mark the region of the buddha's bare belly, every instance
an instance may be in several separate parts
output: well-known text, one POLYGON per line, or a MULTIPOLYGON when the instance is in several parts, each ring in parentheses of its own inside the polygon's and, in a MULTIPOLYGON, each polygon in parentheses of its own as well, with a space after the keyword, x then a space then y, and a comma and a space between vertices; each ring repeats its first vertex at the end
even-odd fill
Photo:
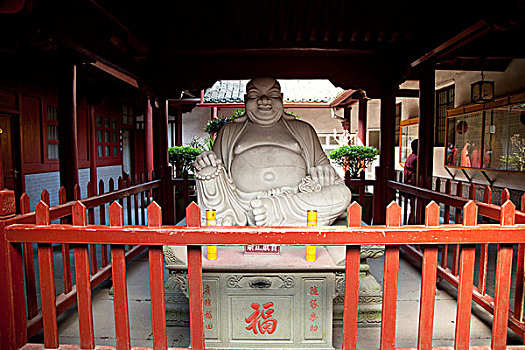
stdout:
POLYGON ((284 187, 297 187, 300 181, 305 177, 307 172, 304 158, 299 154, 291 150, 277 146, 258 146, 234 155, 231 172, 234 183, 242 192, 255 192, 284 187))

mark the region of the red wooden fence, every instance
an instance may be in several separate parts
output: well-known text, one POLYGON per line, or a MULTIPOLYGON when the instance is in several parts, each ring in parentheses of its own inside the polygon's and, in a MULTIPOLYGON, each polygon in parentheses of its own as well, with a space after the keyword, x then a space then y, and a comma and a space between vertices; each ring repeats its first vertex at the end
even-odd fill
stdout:
MULTIPOLYGON (((441 193, 442 180, 438 178, 435 184, 434 190, 417 187, 389 180, 389 188, 398 191, 399 201, 406 207, 406 197, 421 201, 433 200, 443 205, 444 211, 443 221, 447 223, 450 219, 450 208, 455 211, 454 219, 455 223, 460 223, 466 217, 465 206, 469 201, 477 204, 478 212, 472 219, 474 224, 478 222, 478 214, 482 222, 494 221, 525 224, 525 213, 514 210, 512 215, 503 216, 504 206, 513 204, 509 201, 511 193, 506 189, 501 190, 501 203, 506 203, 501 206, 492 204, 492 188, 488 186, 480 186, 483 190, 483 200, 476 201, 477 188, 481 185, 468 184, 468 198, 463 198, 463 182, 456 182, 456 195, 450 195, 452 182, 449 178, 445 182, 445 193, 441 193)), ((487 288, 489 252, 489 244, 482 243, 475 247, 456 244, 451 246, 445 244, 441 246, 440 263, 437 271, 439 276, 458 289, 462 296, 470 289, 470 298, 496 317, 494 304, 495 296, 488 294, 487 288), (459 277, 464 266, 463 261, 464 259, 479 271, 477 285, 461 285, 459 277), (452 262, 448 258, 450 248, 452 248, 452 262), (476 260, 476 248, 480 253, 476 260)), ((513 247, 518 251, 515 259, 516 277, 512 282, 514 289, 514 300, 513 311, 508 315, 509 325, 521 338, 525 338, 525 327, 523 315, 524 303, 525 245, 521 243, 513 247)), ((424 255, 416 246, 409 245, 402 247, 401 252, 420 261, 424 260, 424 255)), ((521 210, 525 209, 525 194, 521 200, 521 210)), ((496 282, 496 293, 498 287, 496 282)))
MULTIPOLYGON (((204 245, 280 244, 285 245, 346 245, 345 296, 343 334, 343 349, 355 349, 357 342, 357 312, 359 273, 359 250, 361 245, 386 244, 383 285, 383 314, 380 343, 382 349, 395 349, 397 287, 400 245, 413 244, 421 245, 423 264, 418 337, 418 349, 432 348, 433 316, 438 244, 463 244, 468 246, 493 243, 499 245, 496 276, 496 294, 494 298, 494 317, 491 348, 496 350, 505 349, 508 320, 511 267, 513 251, 511 245, 525 243, 525 225, 514 225, 515 207, 508 201, 501 209, 502 216, 501 225, 477 225, 478 208, 474 202, 468 202, 464 209, 463 224, 439 225, 439 208, 435 202, 426 206, 425 225, 401 226, 401 209, 397 203, 390 204, 386 211, 386 226, 361 226, 361 208, 356 204, 349 206, 347 226, 315 227, 200 227, 200 209, 194 203, 187 208, 187 226, 161 226, 161 208, 155 203, 150 204, 147 211, 148 227, 128 226, 124 228, 122 207, 117 203, 111 204, 109 218, 110 226, 86 226, 85 207, 80 203, 75 204, 73 213, 75 225, 49 225, 50 214, 47 205, 41 202, 37 211, 38 225, 13 225, 6 228, 9 259, 10 301, 8 313, 11 325, 8 350, 26 345, 25 349, 42 349, 42 345, 27 345, 25 302, 18 295, 23 289, 22 259, 21 244, 33 242, 39 244, 39 257, 44 262, 49 260, 49 244, 54 243, 76 244, 80 258, 85 261, 77 277, 84 291, 77 294, 79 308, 83 314, 79 323, 82 348, 93 348, 92 308, 89 297, 89 274, 86 259, 87 245, 105 243, 111 245, 114 287, 114 305, 118 349, 130 349, 129 321, 126 291, 124 252, 123 245, 149 245, 149 259, 154 349, 167 349, 165 314, 162 245, 184 245, 188 247, 188 282, 192 349, 204 349, 204 336, 202 304, 202 271, 201 250, 204 245)), ((463 249, 459 276, 460 294, 458 301, 454 349, 465 349, 469 347, 468 341, 471 303, 469 296, 472 288, 472 249, 463 249)), ((43 299, 44 347, 55 349, 58 345, 57 322, 53 293, 43 299)), ((51 263, 47 262, 47 268, 41 275, 50 290, 55 289, 51 263)))
MULTIPOLYGON (((44 299, 55 303, 54 312, 59 315, 75 304, 79 295, 85 298, 86 292, 86 284, 82 284, 84 277, 89 277, 88 288, 93 289, 111 276, 111 266, 108 259, 108 246, 102 242, 97 244, 93 243, 86 249, 79 249, 75 248, 76 278, 81 284, 72 285, 70 253, 70 247, 68 242, 51 242, 37 247, 39 252, 38 265, 40 275, 36 274, 35 263, 33 257, 33 244, 29 242, 23 244, 23 259, 19 268, 24 268, 25 292, 22 283, 20 295, 27 301, 27 337, 31 337, 43 328, 43 316, 47 311, 43 309, 50 306, 49 302, 44 304, 44 299), (63 292, 57 295, 53 281, 53 289, 49 288, 51 282, 46 274, 54 271, 53 260, 53 247, 50 243, 61 243, 62 259, 62 268, 64 280, 63 292), (39 278, 40 283, 42 311, 38 307, 37 282, 39 278), (101 252, 100 267, 97 261, 97 248, 101 252), (84 264, 88 264, 89 269, 86 275, 81 275, 84 271, 84 264)), ((122 186, 119 190, 114 191, 114 180, 110 179, 108 185, 109 191, 104 193, 104 183, 101 179, 98 185, 99 193, 94 192, 92 185, 88 183, 88 198, 80 199, 80 188, 77 184, 74 189, 74 198, 80 201, 88 210, 89 223, 94 223, 96 218, 103 226, 106 222, 106 206, 113 201, 128 198, 142 198, 142 207, 138 205, 127 208, 135 211, 135 221, 128 221, 135 224, 145 224, 145 218, 139 221, 137 213, 142 212, 150 198, 146 193, 159 188, 159 180, 151 181, 129 187, 122 186), (95 219, 95 208, 98 208, 99 214, 95 219)), ((46 212, 47 218, 37 213, 40 207, 36 208, 35 212, 30 212, 29 197, 24 193, 20 199, 21 214, 4 220, 0 220, 0 267, 7 268, 7 249, 4 234, 4 229, 7 225, 26 223, 33 223, 40 224, 42 220, 59 220, 64 224, 78 219, 71 210, 75 208, 75 202, 66 202, 65 190, 62 186, 59 191, 59 205, 51 207, 46 212)), ((145 249, 145 247, 136 247, 125 252, 126 261, 132 259, 145 249)), ((41 195, 41 202, 49 206, 49 192, 45 189, 41 195)), ((2 330, 0 346, 3 349, 7 347, 7 339, 2 330)), ((2 279, 0 283, 0 289, 8 289, 9 279, 2 279)), ((0 319, 0 326, 3 330, 9 326, 6 317, 0 319)), ((1 304, 3 310, 7 298, 2 297, 1 304)), ((119 183, 124 182, 119 177, 119 183)))

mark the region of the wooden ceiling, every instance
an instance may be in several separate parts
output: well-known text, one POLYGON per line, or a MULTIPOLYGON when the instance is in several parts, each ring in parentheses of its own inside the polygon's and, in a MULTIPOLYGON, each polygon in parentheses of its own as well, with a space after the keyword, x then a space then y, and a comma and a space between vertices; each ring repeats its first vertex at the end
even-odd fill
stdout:
POLYGON ((13 14, 0 14, 0 30, 8 30, 14 35, 0 38, 0 58, 34 63, 65 56, 83 61, 97 59, 137 79, 144 90, 168 98, 180 95, 180 90, 207 88, 219 79, 244 79, 263 75, 281 78, 328 78, 336 85, 348 89, 365 89, 369 96, 379 95, 408 78, 417 78, 420 67, 428 65, 441 69, 504 69, 510 58, 525 57, 522 43, 525 7, 522 0, 505 0, 489 3, 468 0, 458 1, 444 0, 437 2, 403 0, 395 1, 314 0, 262 1, 233 0, 229 1, 173 1, 85 0, 49 2, 42 0, 9 0, 13 3, 24 3, 23 9, 13 14))

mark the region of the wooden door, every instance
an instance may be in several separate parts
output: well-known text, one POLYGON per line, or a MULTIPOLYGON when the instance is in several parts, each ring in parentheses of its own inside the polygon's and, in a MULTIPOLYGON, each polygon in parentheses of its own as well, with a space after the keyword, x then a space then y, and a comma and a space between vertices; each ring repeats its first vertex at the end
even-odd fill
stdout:
POLYGON ((17 140, 16 129, 14 123, 14 119, 8 115, 4 114, 0 114, 0 136, 1 158, 4 188, 16 191, 14 195, 19 196, 19 170, 17 166, 16 155, 16 138, 17 140))

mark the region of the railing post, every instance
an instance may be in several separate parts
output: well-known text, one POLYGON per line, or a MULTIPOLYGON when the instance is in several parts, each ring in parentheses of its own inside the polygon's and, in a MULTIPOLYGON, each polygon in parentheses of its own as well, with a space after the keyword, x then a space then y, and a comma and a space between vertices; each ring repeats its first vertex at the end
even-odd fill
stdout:
MULTIPOLYGON (((111 245, 111 258, 114 293, 114 304, 115 330, 117 341, 117 349, 129 350, 131 348, 130 341, 129 316, 127 291, 126 276, 126 266, 124 245, 111 245)), ((122 206, 115 201, 109 208, 109 225, 123 227, 123 211, 122 206)))
MULTIPOLYGON (((79 325, 80 343, 82 349, 95 349, 92 304, 90 274, 89 254, 87 245, 79 245, 74 247, 75 270, 77 293, 78 321, 79 325)), ((81 202, 77 202, 72 209, 72 221, 74 226, 86 226, 86 208, 81 202)), ((89 247, 94 250, 94 244, 89 247)), ((91 272, 93 268, 93 261, 91 264, 91 272)))
MULTIPOLYGON (((20 271, 16 270, 10 271, 11 261, 9 243, 5 240, 4 229, 6 225, 3 221, 14 216, 16 212, 16 208, 15 195, 14 191, 3 189, 0 192, 0 200, 2 204, 0 207, 0 268, 5 274, 5 278, 0 278, 0 310, 6 310, 7 314, 0 318, 0 349, 15 349, 22 345, 21 332, 16 326, 21 326, 15 320, 15 316, 14 312, 19 306, 23 307, 25 320, 25 303, 23 289, 22 290, 22 301, 18 300, 12 281, 17 278, 23 281, 23 277, 21 269, 22 265, 20 261, 20 271), (20 276, 16 275, 20 272, 20 276)), ((25 324, 23 332, 25 333, 25 324)))
MULTIPOLYGON (((423 350, 427 350, 432 349, 432 341, 434 314, 437 262, 438 252, 437 245, 427 245, 423 247, 422 275, 421 280, 421 290, 420 307, 418 337, 418 349, 423 350)), ((437 203, 433 201, 425 207, 425 226, 439 226, 440 209, 437 203)))
MULTIPOLYGON (((190 328, 191 348, 197 350, 204 350, 205 346, 203 312, 203 304, 202 265, 202 257, 201 246, 188 246, 187 250, 188 272, 188 287, 189 299, 190 321, 190 328)), ((200 227, 201 219, 200 209, 194 202, 188 206, 186 211, 187 227, 200 227)))
MULTIPOLYGON (((393 350, 395 346, 396 318, 397 308, 398 280, 399 270, 399 245, 389 245, 385 246, 384 265, 382 313, 380 348, 386 350, 393 350)), ((399 227, 401 224, 401 209, 397 203, 393 202, 387 207, 386 214, 386 223, 387 227, 399 227)))
MULTIPOLYGON (((165 307, 164 276, 163 253, 162 246, 156 245, 154 246, 149 246, 149 266, 150 286, 153 336, 153 348, 156 350, 167 349, 166 316, 165 307)), ((148 227, 160 228, 162 225, 162 211, 160 207, 156 202, 152 202, 148 207, 147 214, 148 227)))
MULTIPOLYGON (((475 245, 464 245, 461 250, 457 304, 455 338, 455 349, 460 350, 464 350, 469 348, 470 325, 471 321, 472 292, 474 276, 475 254, 475 245)), ((472 199, 464 206, 463 213, 463 226, 475 227, 477 224, 478 208, 472 199)))
MULTIPOLYGON (((41 299, 44 339, 44 344, 45 348, 55 349, 59 348, 56 303, 56 293, 54 275, 53 252, 51 243, 38 243, 38 255, 41 299)), ((50 220, 49 211, 49 207, 44 201, 40 201, 35 208, 36 218, 36 225, 49 225, 50 220)))
MULTIPOLYGON (((498 248, 496 263, 495 295, 491 347, 494 350, 504 350, 506 347, 507 333, 508 317, 510 293, 513 249, 511 244, 500 244, 498 248)), ((515 225, 515 207, 513 203, 508 200, 501 206, 501 213, 500 222, 502 226, 515 225)))
MULTIPOLYGON (((359 282, 360 260, 360 246, 346 245, 345 275, 345 288, 343 322, 343 349, 350 350, 356 349, 357 345, 358 306, 359 304, 359 282)), ((362 208, 357 202, 353 202, 348 208, 347 213, 347 227, 354 227, 359 228, 362 224, 362 208)))

